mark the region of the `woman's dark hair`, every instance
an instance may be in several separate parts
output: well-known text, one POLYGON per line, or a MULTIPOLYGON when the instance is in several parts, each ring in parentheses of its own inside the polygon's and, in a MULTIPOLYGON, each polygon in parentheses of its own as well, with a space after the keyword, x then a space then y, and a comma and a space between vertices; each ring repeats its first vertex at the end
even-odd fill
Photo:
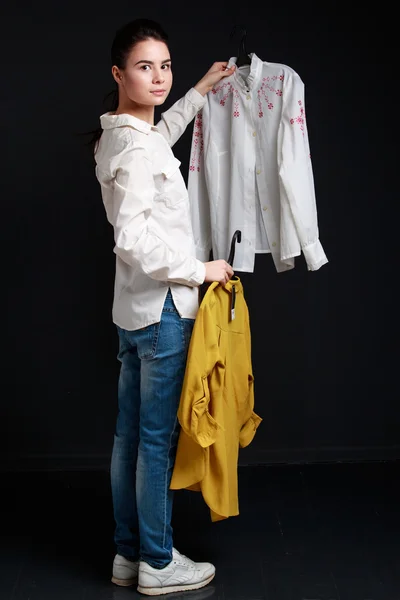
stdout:
MULTIPOLYGON (((111 49, 111 63, 121 69, 125 68, 128 57, 134 46, 140 42, 150 39, 161 41, 167 44, 168 40, 168 35, 157 22, 147 19, 135 19, 122 27, 116 32, 111 49)), ((118 85, 115 81, 115 86, 113 90, 105 96, 104 102, 111 97, 111 103, 106 112, 114 112, 118 109, 119 99, 118 85)), ((92 136, 88 144, 95 148, 102 134, 102 127, 87 133, 92 136)))

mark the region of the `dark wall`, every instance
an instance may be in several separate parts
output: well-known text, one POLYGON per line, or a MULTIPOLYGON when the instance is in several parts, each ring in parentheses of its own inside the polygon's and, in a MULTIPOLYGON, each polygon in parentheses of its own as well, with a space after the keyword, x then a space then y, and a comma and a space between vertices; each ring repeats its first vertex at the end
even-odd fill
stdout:
MULTIPOLYGON (((397 167, 399 110, 396 106, 397 73, 392 59, 396 38, 388 35, 392 17, 376 5, 372 13, 340 3, 253 3, 247 18, 244 7, 212 2, 196 3, 152 2, 146 11, 135 12, 135 4, 122 0, 116 5, 89 1, 72 3, 9 5, 1 20, 3 90, 1 96, 2 180, 2 292, 6 333, 3 337, 1 407, 1 468, 94 468, 108 466, 117 407, 117 335, 111 320, 114 266, 112 229, 107 223, 91 157, 77 133, 97 126, 104 96, 112 87, 108 52, 116 28, 132 18, 143 16, 159 20, 170 35, 175 83, 165 106, 169 106, 201 78, 213 62, 237 55, 237 44, 228 39, 234 23, 245 24, 248 30, 247 49, 264 60, 286 63, 298 72, 306 85, 306 107, 316 189, 321 240, 330 262, 318 272, 308 272, 303 257, 297 259, 296 270, 278 275, 269 256, 258 256, 254 274, 241 274, 251 315, 257 412, 265 419, 252 445, 241 453, 241 463, 400 458, 400 417, 397 355, 398 301, 395 296, 398 262, 395 210, 399 199, 397 167)), ((186 181, 192 125, 174 148, 186 181)))

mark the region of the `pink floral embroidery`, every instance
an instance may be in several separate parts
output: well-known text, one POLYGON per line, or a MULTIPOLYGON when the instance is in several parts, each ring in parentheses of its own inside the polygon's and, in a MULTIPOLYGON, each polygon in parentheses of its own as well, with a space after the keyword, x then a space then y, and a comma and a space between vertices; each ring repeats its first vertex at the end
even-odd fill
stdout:
POLYGON ((275 75, 271 77, 263 77, 262 82, 261 88, 257 91, 258 99, 259 114, 259 118, 262 118, 264 115, 262 108, 262 97, 265 101, 269 110, 273 110, 274 106, 267 94, 267 90, 274 93, 278 96, 282 96, 282 89, 275 87, 275 82, 283 82, 284 78, 284 75, 277 76, 275 75))
POLYGON ((296 117, 290 119, 290 122, 293 126, 296 122, 299 125, 303 135, 304 136, 305 117, 305 113, 304 108, 302 105, 302 101, 300 100, 299 99, 298 103, 300 107, 300 113, 301 114, 296 117))
POLYGON ((227 89, 220 101, 221 106, 225 106, 226 100, 231 93, 233 95, 234 105, 233 116, 237 118, 240 116, 239 105, 239 91, 235 88, 233 86, 231 82, 226 82, 214 88, 213 87, 212 92, 214 95, 221 90, 227 89))
POLYGON ((197 114, 194 126, 194 139, 193 143, 191 163, 189 167, 190 171, 200 171, 201 156, 202 156, 204 145, 203 135, 203 131, 202 110, 197 114))

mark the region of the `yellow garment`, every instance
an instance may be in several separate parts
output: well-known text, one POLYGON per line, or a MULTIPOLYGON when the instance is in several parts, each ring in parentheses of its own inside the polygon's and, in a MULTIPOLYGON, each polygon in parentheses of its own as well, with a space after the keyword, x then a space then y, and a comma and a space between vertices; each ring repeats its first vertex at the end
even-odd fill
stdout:
POLYGON ((181 429, 170 489, 188 489, 201 492, 206 503, 210 508, 212 522, 239 515, 237 467, 239 448, 250 444, 262 419, 254 413, 254 380, 252 371, 249 315, 240 279, 235 277, 224 287, 216 282, 210 285, 200 305, 192 335, 178 413, 181 429), (233 294, 235 298, 235 319, 231 318, 233 294))

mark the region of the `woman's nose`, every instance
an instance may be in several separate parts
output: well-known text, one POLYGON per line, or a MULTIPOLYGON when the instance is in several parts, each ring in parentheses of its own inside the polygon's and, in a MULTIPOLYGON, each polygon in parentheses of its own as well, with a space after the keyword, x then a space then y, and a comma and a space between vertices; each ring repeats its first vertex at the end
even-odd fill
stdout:
POLYGON ((157 71, 154 76, 154 82, 160 83, 164 81, 164 77, 162 71, 157 71))

